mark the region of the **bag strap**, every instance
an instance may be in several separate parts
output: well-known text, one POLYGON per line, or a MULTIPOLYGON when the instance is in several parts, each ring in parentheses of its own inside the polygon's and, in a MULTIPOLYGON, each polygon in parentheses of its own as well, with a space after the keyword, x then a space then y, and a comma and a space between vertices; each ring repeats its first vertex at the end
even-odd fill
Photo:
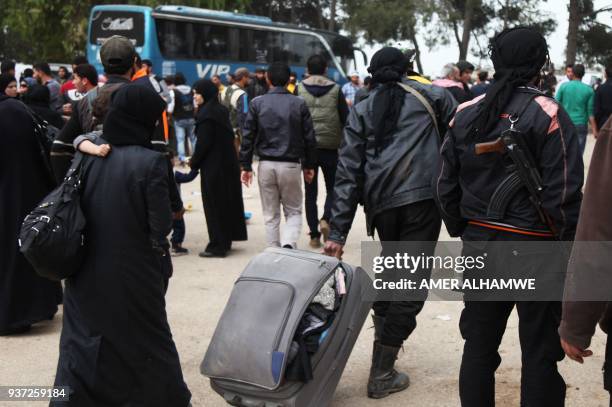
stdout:
POLYGON ((418 91, 412 87, 402 82, 396 83, 403 89, 407 92, 411 93, 411 94, 417 98, 426 109, 431 117, 435 130, 439 138, 441 137, 440 131, 439 131, 437 118, 433 108, 427 99, 418 91))

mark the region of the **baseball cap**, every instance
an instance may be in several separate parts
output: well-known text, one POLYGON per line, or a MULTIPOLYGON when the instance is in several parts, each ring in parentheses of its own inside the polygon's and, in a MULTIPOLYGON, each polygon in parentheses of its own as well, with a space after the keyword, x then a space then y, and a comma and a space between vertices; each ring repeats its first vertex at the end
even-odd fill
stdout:
POLYGON ((360 76, 358 72, 356 71, 351 71, 349 75, 349 77, 358 76, 360 76))
POLYGON ((136 52, 132 42, 124 36, 114 35, 106 40, 100 48, 100 57, 102 64, 106 67, 124 67, 127 69, 132 66, 136 52))

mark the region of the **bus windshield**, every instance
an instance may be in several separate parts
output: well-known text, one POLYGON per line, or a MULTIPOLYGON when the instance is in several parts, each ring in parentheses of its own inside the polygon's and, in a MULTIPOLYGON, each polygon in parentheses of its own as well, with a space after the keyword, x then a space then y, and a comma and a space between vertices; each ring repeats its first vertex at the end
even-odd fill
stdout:
POLYGON ((107 39, 114 35, 121 35, 127 37, 136 46, 143 46, 145 38, 145 16, 140 12, 102 10, 98 10, 92 14, 90 25, 90 43, 96 45, 100 45, 107 39))

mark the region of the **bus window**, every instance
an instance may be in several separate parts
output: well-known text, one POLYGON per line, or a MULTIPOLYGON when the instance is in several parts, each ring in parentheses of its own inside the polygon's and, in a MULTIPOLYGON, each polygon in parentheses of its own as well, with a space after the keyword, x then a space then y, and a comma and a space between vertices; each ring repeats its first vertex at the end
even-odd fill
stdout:
POLYGON ((284 62, 290 65, 305 66, 308 58, 314 54, 322 54, 333 67, 331 56, 323 44, 316 36, 291 32, 232 27, 226 25, 169 20, 156 18, 158 41, 163 57, 167 59, 205 60, 232 61, 265 65, 275 62, 284 62))
POLYGON ((163 57, 169 59, 179 59, 238 60, 240 48, 238 40, 239 34, 237 29, 221 25, 187 22, 181 22, 172 20, 156 19, 158 41, 163 57))
POLYGON ((94 13, 91 20, 90 44, 100 45, 107 39, 114 35, 121 35, 130 39, 135 46, 142 46, 144 43, 144 16, 142 13, 125 11, 109 11, 101 10, 94 13))

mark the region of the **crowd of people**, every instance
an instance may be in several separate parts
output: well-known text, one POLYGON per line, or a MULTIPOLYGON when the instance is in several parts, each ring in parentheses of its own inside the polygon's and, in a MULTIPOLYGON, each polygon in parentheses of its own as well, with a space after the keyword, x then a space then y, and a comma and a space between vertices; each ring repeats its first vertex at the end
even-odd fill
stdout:
MULTIPOLYGON (((218 76, 188 84, 181 73, 156 79, 151 61, 141 60, 129 39, 114 35, 101 46, 102 74, 81 57, 75 58, 71 74, 65 67, 55 80, 47 63, 37 63, 17 81, 12 62, 1 63, 0 88, 2 251, 0 282, 0 335, 26 332, 32 324, 54 317, 61 302, 64 307, 56 385, 71 387, 70 405, 130 404, 188 406, 190 398, 166 316, 164 296, 172 274, 171 255, 186 254, 184 210, 179 186, 199 176, 209 240, 200 257, 224 257, 230 254, 233 242, 248 239, 241 184, 250 188, 254 179, 253 162, 258 160, 257 179, 268 246, 297 249, 305 210, 312 250, 324 246, 325 254, 341 257, 359 203, 365 208, 368 235, 377 234, 382 242, 421 241, 420 253, 432 254, 443 222, 451 235, 469 241, 512 241, 573 240, 580 227, 585 148, 589 123, 594 137, 612 137, 612 66, 605 69, 607 81, 594 90, 582 82, 584 65, 567 66, 567 81, 558 84, 542 71, 549 64, 547 41, 532 28, 506 29, 491 40, 493 80, 485 70, 478 71, 467 61, 444 65, 440 77, 432 81, 412 68, 413 53, 386 46, 373 55, 363 87, 356 71, 342 87, 327 77, 327 59, 313 54, 307 61, 307 73, 300 81, 285 63, 274 63, 253 73, 242 67, 223 79, 218 76), (62 285, 39 278, 20 253, 16 238, 22 220, 64 177, 76 153, 83 154, 82 206, 87 222, 85 258, 80 271, 62 285), (510 127, 527 136, 544 185, 538 209, 525 191, 520 191, 498 215, 490 216, 488 202, 505 175, 503 159, 483 159, 472 152, 474 143, 492 141, 510 127), (50 152, 52 174, 41 164, 34 125, 39 116, 58 130, 50 152), (319 167, 324 178, 326 196, 322 214, 317 206, 319 167), (542 222, 540 210, 550 216, 551 224, 542 222), (281 228, 281 209, 286 222, 281 228)), ((523 360, 520 398, 526 406, 563 406, 566 385, 556 366, 565 353, 577 362, 590 355, 587 349, 594 327, 580 324, 581 311, 569 306, 562 316, 561 302, 481 302, 466 300, 459 327, 465 342, 458 387, 463 406, 493 406, 495 397, 494 373, 501 361, 498 349, 512 308, 518 309, 523 360)), ((417 317, 428 295, 417 301, 377 301, 373 304, 375 337, 367 395, 376 399, 408 388, 410 379, 394 367, 400 348, 417 327, 417 317)))

